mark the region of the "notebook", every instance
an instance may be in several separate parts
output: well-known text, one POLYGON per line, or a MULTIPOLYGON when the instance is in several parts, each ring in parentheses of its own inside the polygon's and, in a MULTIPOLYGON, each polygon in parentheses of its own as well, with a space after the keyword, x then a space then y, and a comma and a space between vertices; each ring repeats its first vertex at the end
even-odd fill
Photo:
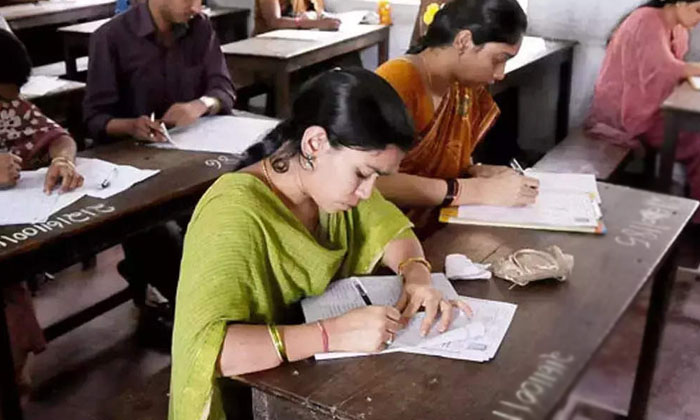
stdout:
POLYGON ((523 207, 505 207, 482 205, 475 205, 444 208, 440 214, 440 222, 447 223, 532 229, 600 234, 604 234, 606 229, 602 221, 602 212, 599 205, 602 201, 598 191, 595 176, 590 174, 557 174, 527 170, 526 175, 540 179, 540 192, 535 204, 523 207))

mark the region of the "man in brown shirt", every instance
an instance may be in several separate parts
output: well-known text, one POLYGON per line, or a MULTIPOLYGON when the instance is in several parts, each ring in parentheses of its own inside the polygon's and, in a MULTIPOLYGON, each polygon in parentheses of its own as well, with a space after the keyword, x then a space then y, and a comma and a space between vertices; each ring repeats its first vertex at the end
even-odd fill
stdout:
POLYGON ((91 38, 90 57, 84 113, 89 135, 98 141, 111 137, 129 137, 147 141, 165 141, 159 127, 161 120, 168 126, 186 126, 206 114, 231 113, 235 98, 232 82, 216 35, 208 18, 201 13, 201 0, 149 0, 135 5, 100 28, 91 38), (149 117, 155 113, 155 122, 149 117))

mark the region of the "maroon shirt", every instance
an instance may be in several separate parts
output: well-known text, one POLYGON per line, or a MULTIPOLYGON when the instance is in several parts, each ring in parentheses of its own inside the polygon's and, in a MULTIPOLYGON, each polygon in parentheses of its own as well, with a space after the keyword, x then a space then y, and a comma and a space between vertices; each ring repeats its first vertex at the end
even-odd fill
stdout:
POLYGON ((235 98, 232 82, 216 35, 208 18, 202 14, 197 15, 185 25, 179 25, 172 29, 176 40, 169 49, 156 40, 157 30, 146 1, 111 19, 91 36, 89 67, 86 94, 84 102, 84 116, 89 135, 94 139, 104 139, 107 122, 114 118, 135 118, 143 115, 150 116, 153 111, 158 119, 175 103, 191 101, 204 95, 217 98, 221 103, 221 113, 230 114, 235 98))

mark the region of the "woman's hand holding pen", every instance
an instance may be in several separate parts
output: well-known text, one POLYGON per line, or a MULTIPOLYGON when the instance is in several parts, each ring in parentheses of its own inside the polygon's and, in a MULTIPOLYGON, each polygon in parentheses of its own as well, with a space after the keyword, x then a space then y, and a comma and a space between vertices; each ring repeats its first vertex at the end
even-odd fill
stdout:
POLYGON ((534 204, 539 193, 539 180, 512 172, 488 178, 477 178, 459 179, 459 192, 458 197, 454 200, 454 205, 488 205, 508 207, 519 207, 534 204))
POLYGON ((404 289, 396 307, 402 314, 402 320, 405 324, 423 307, 425 311, 425 316, 421 326, 421 334, 424 336, 428 334, 438 315, 441 315, 438 327, 438 331, 442 333, 448 329, 453 317, 452 307, 457 307, 466 314, 471 316, 472 310, 466 303, 460 300, 454 301, 449 301, 444 298, 441 292, 433 287, 430 273, 426 266, 422 264, 415 263, 410 265, 402 272, 404 277, 404 289))
POLYGON ((359 308, 348 312, 340 316, 323 321, 328 337, 329 350, 333 352, 375 352, 383 350, 389 342, 393 341, 396 334, 402 328, 400 312, 395 307, 373 305, 359 308))
POLYGON ((165 135, 161 130, 160 125, 160 121, 154 119, 147 116, 142 116, 131 120, 130 119, 129 135, 137 140, 151 142, 167 142, 167 139, 165 135))

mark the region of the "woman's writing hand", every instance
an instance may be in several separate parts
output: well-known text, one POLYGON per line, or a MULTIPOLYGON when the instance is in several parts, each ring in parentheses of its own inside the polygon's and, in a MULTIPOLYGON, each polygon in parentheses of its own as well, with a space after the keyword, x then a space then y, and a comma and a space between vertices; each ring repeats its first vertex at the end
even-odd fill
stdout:
POLYGON ((507 174, 490 178, 479 178, 473 181, 477 181, 475 190, 477 197, 466 197, 460 192, 460 199, 465 199, 470 198, 472 203, 487 205, 511 207, 516 207, 530 205, 535 203, 539 192, 539 180, 525 176, 513 174, 507 174))
POLYGON ((60 184, 61 192, 67 192, 72 191, 82 186, 84 182, 84 177, 77 172, 75 165, 71 161, 65 160, 54 160, 48 169, 45 177, 44 192, 49 194, 60 184))
POLYGON ((329 339, 329 351, 364 352, 375 352, 383 350, 387 343, 393 341, 396 333, 403 327, 400 321, 400 312, 394 307, 373 305, 356 309, 338 317, 324 321, 329 339))
POLYGON ((448 329, 453 317, 452 307, 456 306, 468 315, 472 314, 471 308, 464 302, 460 300, 454 301, 449 301, 445 299, 440 291, 433 287, 430 272, 423 264, 413 263, 403 271, 405 282, 402 294, 397 304, 397 309, 402 312, 403 323, 411 319, 422 307, 425 311, 425 316, 421 325, 421 334, 424 336, 428 334, 438 315, 441 315, 438 327, 438 332, 444 332, 448 329))
POLYGON ((11 153, 0 153, 0 188, 5 188, 14 187, 19 179, 20 175, 22 160, 20 157, 11 153))

